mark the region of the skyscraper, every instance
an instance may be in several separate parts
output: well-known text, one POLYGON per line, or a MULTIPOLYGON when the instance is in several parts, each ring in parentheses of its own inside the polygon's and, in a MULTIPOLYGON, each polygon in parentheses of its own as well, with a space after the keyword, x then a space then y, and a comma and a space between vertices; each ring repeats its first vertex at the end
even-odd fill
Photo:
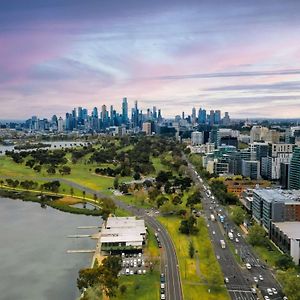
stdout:
POLYGON ((300 147, 298 147, 294 149, 294 152, 291 161, 290 165, 289 184, 289 188, 292 189, 300 189, 300 147))
POLYGON ((126 124, 128 121, 128 107, 127 98, 125 97, 123 98, 122 107, 122 123, 126 124))

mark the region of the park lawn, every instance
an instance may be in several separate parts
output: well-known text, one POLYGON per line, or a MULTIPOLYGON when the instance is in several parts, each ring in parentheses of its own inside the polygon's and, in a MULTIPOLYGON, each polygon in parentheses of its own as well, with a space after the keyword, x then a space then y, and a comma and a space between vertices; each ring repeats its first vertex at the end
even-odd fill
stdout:
POLYGON ((160 294, 159 285, 160 287, 159 275, 159 271, 155 270, 157 271, 149 272, 145 275, 139 275, 121 276, 119 279, 119 286, 125 285, 127 289, 123 296, 118 290, 117 296, 110 299, 127 300, 131 299, 140 300, 148 300, 159 299, 160 294))
POLYGON ((123 195, 119 196, 116 196, 114 197, 121 201, 128 204, 129 205, 134 205, 138 207, 145 208, 150 208, 152 207, 145 199, 144 203, 141 203, 141 201, 136 199, 137 198, 133 195, 123 195))
POLYGON ((204 219, 198 218, 198 224, 199 232, 197 236, 188 236, 180 233, 178 229, 181 219, 178 217, 160 217, 159 220, 167 229, 173 241, 178 259, 183 291, 185 299, 193 300, 200 299, 215 299, 224 300, 230 299, 226 289, 223 285, 223 275, 214 254, 204 219), (199 260, 196 256, 192 259, 188 256, 188 251, 190 240, 193 241, 199 260), (207 282, 212 276, 213 274, 215 285, 211 287, 207 282), (197 273, 197 263, 199 267, 200 274, 197 273))
POLYGON ((151 175, 156 175, 161 171, 168 171, 169 169, 169 167, 162 164, 160 157, 151 157, 151 161, 154 167, 156 172, 154 172, 156 173, 151 175))

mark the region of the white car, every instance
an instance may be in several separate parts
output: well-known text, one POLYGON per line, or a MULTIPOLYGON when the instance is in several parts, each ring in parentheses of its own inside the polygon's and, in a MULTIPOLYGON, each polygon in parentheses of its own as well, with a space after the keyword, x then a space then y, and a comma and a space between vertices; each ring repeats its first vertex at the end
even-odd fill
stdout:
POLYGON ((255 283, 258 283, 258 278, 257 277, 253 277, 255 283))
POLYGON ((249 271, 251 269, 251 265, 248 263, 246 263, 246 267, 249 271))
POLYGON ((132 270, 130 270, 130 275, 134 275, 134 271, 132 270))
POLYGON ((265 297, 264 295, 264 299, 266 300, 270 300, 270 298, 266 295, 265 297))
POLYGON ((229 283, 229 281, 228 277, 225 277, 224 280, 225 283, 229 283))
POLYGON ((130 274, 130 272, 128 268, 125 270, 125 274, 128 275, 130 274))
POLYGON ((239 241, 238 237, 237 239, 236 237, 235 242, 238 243, 239 241))
POLYGON ((146 270, 141 271, 144 273, 142 274, 146 274, 146 270))
POLYGON ((215 235, 215 231, 212 231, 212 234, 215 235))
POLYGON ((259 275, 259 278, 262 282, 264 279, 262 275, 259 275))
POLYGON ((269 288, 268 287, 267 292, 271 297, 273 294, 273 292, 271 288, 269 288))
POLYGON ((278 293, 276 289, 277 288, 272 288, 272 291, 274 295, 277 295, 278 293))
POLYGON ((166 298, 165 299, 165 294, 161 294, 161 300, 165 300, 166 298))

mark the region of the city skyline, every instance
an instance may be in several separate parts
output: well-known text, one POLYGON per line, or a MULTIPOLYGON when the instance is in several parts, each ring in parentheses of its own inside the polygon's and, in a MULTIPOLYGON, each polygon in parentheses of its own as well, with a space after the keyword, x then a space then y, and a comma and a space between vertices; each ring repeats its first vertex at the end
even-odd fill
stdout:
POLYGON ((116 109, 121 110, 120 98, 127 97, 131 107, 136 99, 141 108, 160 106, 165 117, 172 117, 184 111, 189 113, 193 107, 229 111, 233 118, 261 117, 280 118, 299 118, 300 84, 299 78, 300 70, 300 44, 297 39, 299 34, 300 22, 297 13, 300 9, 300 3, 296 1, 277 2, 273 1, 253 1, 246 3, 231 0, 222 5, 222 1, 171 1, 144 3, 137 1, 111 1, 107 2, 89 1, 89 5, 80 1, 44 1, 30 0, 28 1, 2 1, 0 16, 0 68, 0 102, 1 108, 0 119, 25 119, 33 115, 49 117, 54 114, 62 115, 71 108, 80 106, 89 108, 113 105, 116 109))

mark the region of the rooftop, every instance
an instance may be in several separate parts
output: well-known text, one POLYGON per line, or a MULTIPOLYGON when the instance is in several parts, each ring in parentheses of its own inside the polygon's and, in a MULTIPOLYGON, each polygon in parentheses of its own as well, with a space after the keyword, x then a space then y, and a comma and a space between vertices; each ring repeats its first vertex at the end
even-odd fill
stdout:
POLYGON ((276 223, 272 223, 283 232, 291 239, 300 239, 300 222, 274 222, 276 223))
POLYGON ((300 190, 291 190, 271 189, 267 189, 269 188, 264 189, 258 188, 259 189, 254 189, 254 193, 258 195, 262 198, 268 202, 284 202, 288 203, 299 202, 300 200, 300 190))

